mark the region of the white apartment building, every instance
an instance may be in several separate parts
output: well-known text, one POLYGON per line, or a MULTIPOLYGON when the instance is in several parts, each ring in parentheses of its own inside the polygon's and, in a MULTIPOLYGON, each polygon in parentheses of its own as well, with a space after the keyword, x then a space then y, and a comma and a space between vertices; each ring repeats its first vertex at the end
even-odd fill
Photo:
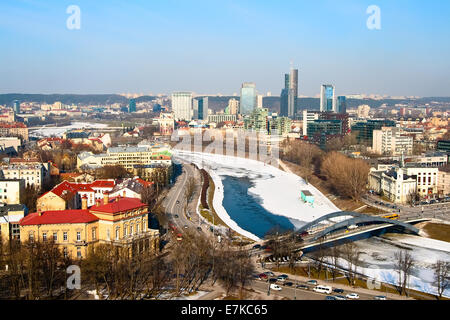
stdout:
POLYGON ((319 119, 319 113, 315 111, 311 111, 303 110, 303 136, 307 136, 308 134, 307 130, 308 124, 308 123, 319 119))
POLYGON ((439 170, 438 168, 416 167, 406 167, 405 169, 407 174, 411 176, 416 176, 417 186, 417 191, 421 197, 428 197, 437 194, 438 184, 438 174, 439 170))
POLYGON ((384 127, 379 130, 373 130, 373 138, 372 151, 375 153, 385 155, 391 155, 395 156, 400 155, 411 155, 413 150, 413 138, 409 136, 403 135, 401 129, 393 127, 384 127))
POLYGON ((25 188, 25 184, 24 180, 20 179, 0 179, 0 204, 7 205, 21 204, 21 196, 23 193, 25 188))
POLYGON ((184 120, 188 121, 192 120, 193 113, 192 106, 192 92, 174 92, 171 97, 172 103, 172 111, 176 120, 184 120))
POLYGON ((45 181, 46 177, 46 170, 43 164, 39 163, 35 163, 33 164, 13 164, 1 166, 0 169, 5 180, 6 179, 23 179, 25 183, 25 187, 33 187, 39 190, 41 189, 45 181))
POLYGON ((372 169, 369 175, 369 188, 376 192, 381 193, 395 203, 404 203, 408 202, 410 195, 415 193, 417 185, 415 177, 407 175, 403 168, 394 168, 385 172, 373 170, 372 169))
POLYGON ((371 109, 369 105, 359 105, 357 111, 357 117, 360 118, 364 119, 369 118, 370 109, 371 109))

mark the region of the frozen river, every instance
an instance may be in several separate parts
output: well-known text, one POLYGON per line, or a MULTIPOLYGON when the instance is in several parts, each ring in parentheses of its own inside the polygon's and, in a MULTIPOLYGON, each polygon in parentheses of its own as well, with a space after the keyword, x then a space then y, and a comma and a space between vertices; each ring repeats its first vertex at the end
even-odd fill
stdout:
MULTIPOLYGON (((215 184, 214 208, 223 221, 234 230, 252 239, 257 240, 263 238, 268 231, 277 226, 283 229, 295 229, 323 215, 340 210, 320 192, 301 178, 260 162, 253 160, 210 154, 176 151, 174 154, 192 162, 209 172, 215 184), (314 207, 304 204, 300 199, 300 191, 305 189, 311 191, 316 199, 314 207)), ((387 283, 396 284, 398 277, 394 265, 394 254, 400 250, 408 250, 413 256, 415 263, 410 281, 410 287, 428 293, 435 293, 436 289, 434 285, 432 266, 437 260, 450 261, 450 243, 424 238, 417 236, 393 234, 383 236, 383 238, 372 238, 355 242, 360 249, 361 255, 361 262, 357 271, 368 276, 387 283)), ((341 263, 344 268, 347 263, 342 259, 341 263)), ((444 295, 450 296, 449 288, 444 295)))
POLYGON ((30 130, 30 136, 38 138, 55 137, 61 137, 63 133, 64 133, 68 130, 76 129, 91 128, 105 128, 109 126, 106 124, 99 123, 79 122, 72 122, 71 125, 59 127, 48 127, 44 126, 40 128, 30 130))

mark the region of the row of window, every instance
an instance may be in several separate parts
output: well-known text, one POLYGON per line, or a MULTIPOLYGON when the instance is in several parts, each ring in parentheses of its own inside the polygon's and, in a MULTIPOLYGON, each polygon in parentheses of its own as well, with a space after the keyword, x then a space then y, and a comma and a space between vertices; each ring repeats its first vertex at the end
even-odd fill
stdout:
MULTIPOLYGON (((58 240, 58 232, 48 233, 43 231, 42 235, 42 239, 44 242, 48 240, 50 235, 51 236, 53 241, 57 242, 58 240)), ((93 241, 97 240, 97 232, 96 228, 92 228, 92 239, 93 241)), ((81 236, 81 232, 77 230, 76 235, 76 241, 78 242, 82 241, 81 236)), ((63 236, 62 240, 65 242, 69 241, 68 240, 68 232, 64 231, 66 232, 63 232, 63 236)), ((32 241, 34 240, 34 232, 30 232, 29 235, 29 240, 32 241)))

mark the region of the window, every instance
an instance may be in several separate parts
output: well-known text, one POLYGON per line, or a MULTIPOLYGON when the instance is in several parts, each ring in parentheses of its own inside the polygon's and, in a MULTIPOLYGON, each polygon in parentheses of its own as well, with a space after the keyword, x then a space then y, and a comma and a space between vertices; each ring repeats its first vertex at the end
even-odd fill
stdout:
POLYGON ((139 223, 136 223, 136 232, 138 235, 139 231, 139 223))
POLYGON ((134 235, 133 234, 133 225, 130 225, 130 236, 134 235))
POLYGON ((81 232, 77 232, 77 241, 81 241, 81 232))
POLYGON ((116 227, 115 235, 115 239, 118 240, 120 239, 120 227, 116 227))
POLYGON ((29 241, 32 242, 34 241, 34 233, 32 232, 30 233, 29 234, 29 241))
POLYGON ((63 240, 66 241, 68 240, 68 236, 67 232, 63 232, 63 240))
POLYGON ((47 241, 47 233, 43 233, 42 236, 44 242, 47 241))
POLYGON ((53 234, 53 239, 56 243, 57 239, 57 234, 55 231, 53 234))
POLYGON ((110 237, 110 231, 111 230, 107 229, 107 240, 108 240, 112 239, 110 237))
POLYGON ((81 249, 79 246, 77 249, 77 258, 80 259, 82 258, 81 249))
POLYGON ((64 258, 67 258, 68 256, 68 251, 67 247, 64 247, 63 250, 64 258))
POLYGON ((92 240, 96 240, 96 228, 92 228, 92 240))
POLYGON ((128 236, 127 235, 127 226, 125 223, 124 228, 124 237, 128 236))

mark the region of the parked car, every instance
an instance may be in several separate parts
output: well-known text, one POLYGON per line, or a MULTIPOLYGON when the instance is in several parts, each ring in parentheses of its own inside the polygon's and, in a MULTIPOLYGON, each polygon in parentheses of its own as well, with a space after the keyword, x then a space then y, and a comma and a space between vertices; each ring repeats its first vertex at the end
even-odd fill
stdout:
POLYGON ((338 300, 336 297, 332 296, 326 296, 325 300, 338 300))
POLYGON ((434 204, 438 202, 434 199, 432 199, 431 201, 430 199, 430 204, 434 204))
POLYGON ((284 274, 283 274, 278 277, 284 277, 282 278, 288 279, 288 275, 284 274))
POLYGON ((299 289, 305 290, 309 290, 309 287, 307 285, 299 284, 301 285, 297 285, 296 288, 299 289))
POLYGON ((281 287, 276 284, 271 284, 270 287, 270 289, 278 291, 281 291, 282 289, 281 287))
POLYGON ((333 288, 333 292, 338 293, 344 293, 344 290, 339 288, 335 288, 334 290, 333 288))
POLYGON ((283 286, 292 287, 293 286, 293 282, 287 282, 283 284, 285 285, 283 286))
POLYGON ((374 300, 387 300, 386 296, 376 296, 375 295, 374 300))
POLYGON ((259 279, 262 280, 267 280, 268 278, 268 276, 266 274, 262 273, 260 274, 259 275, 259 279))
POLYGON ((286 280, 287 279, 281 276, 280 276, 276 278, 278 279, 277 280, 280 282, 285 282, 286 280))
POLYGON ((268 280, 270 281, 268 282, 273 284, 277 282, 277 278, 271 278, 268 280))
POLYGON ((344 296, 340 295, 335 295, 336 300, 346 300, 348 299, 344 296))
POLYGON ((319 283, 315 280, 310 280, 306 282, 308 283, 306 284, 312 285, 316 285, 319 283))
POLYGON ((176 213, 174 217, 176 218, 180 218, 179 217, 176 213))
POLYGON ((265 275, 273 277, 276 275, 274 273, 269 271, 270 272, 264 272, 264 274, 267 274, 265 275))
POLYGON ((346 298, 349 299, 359 299, 359 295, 355 293, 350 293, 346 295, 346 298))
POLYGON ((253 249, 260 249, 261 247, 261 245, 257 244, 253 246, 253 249))

